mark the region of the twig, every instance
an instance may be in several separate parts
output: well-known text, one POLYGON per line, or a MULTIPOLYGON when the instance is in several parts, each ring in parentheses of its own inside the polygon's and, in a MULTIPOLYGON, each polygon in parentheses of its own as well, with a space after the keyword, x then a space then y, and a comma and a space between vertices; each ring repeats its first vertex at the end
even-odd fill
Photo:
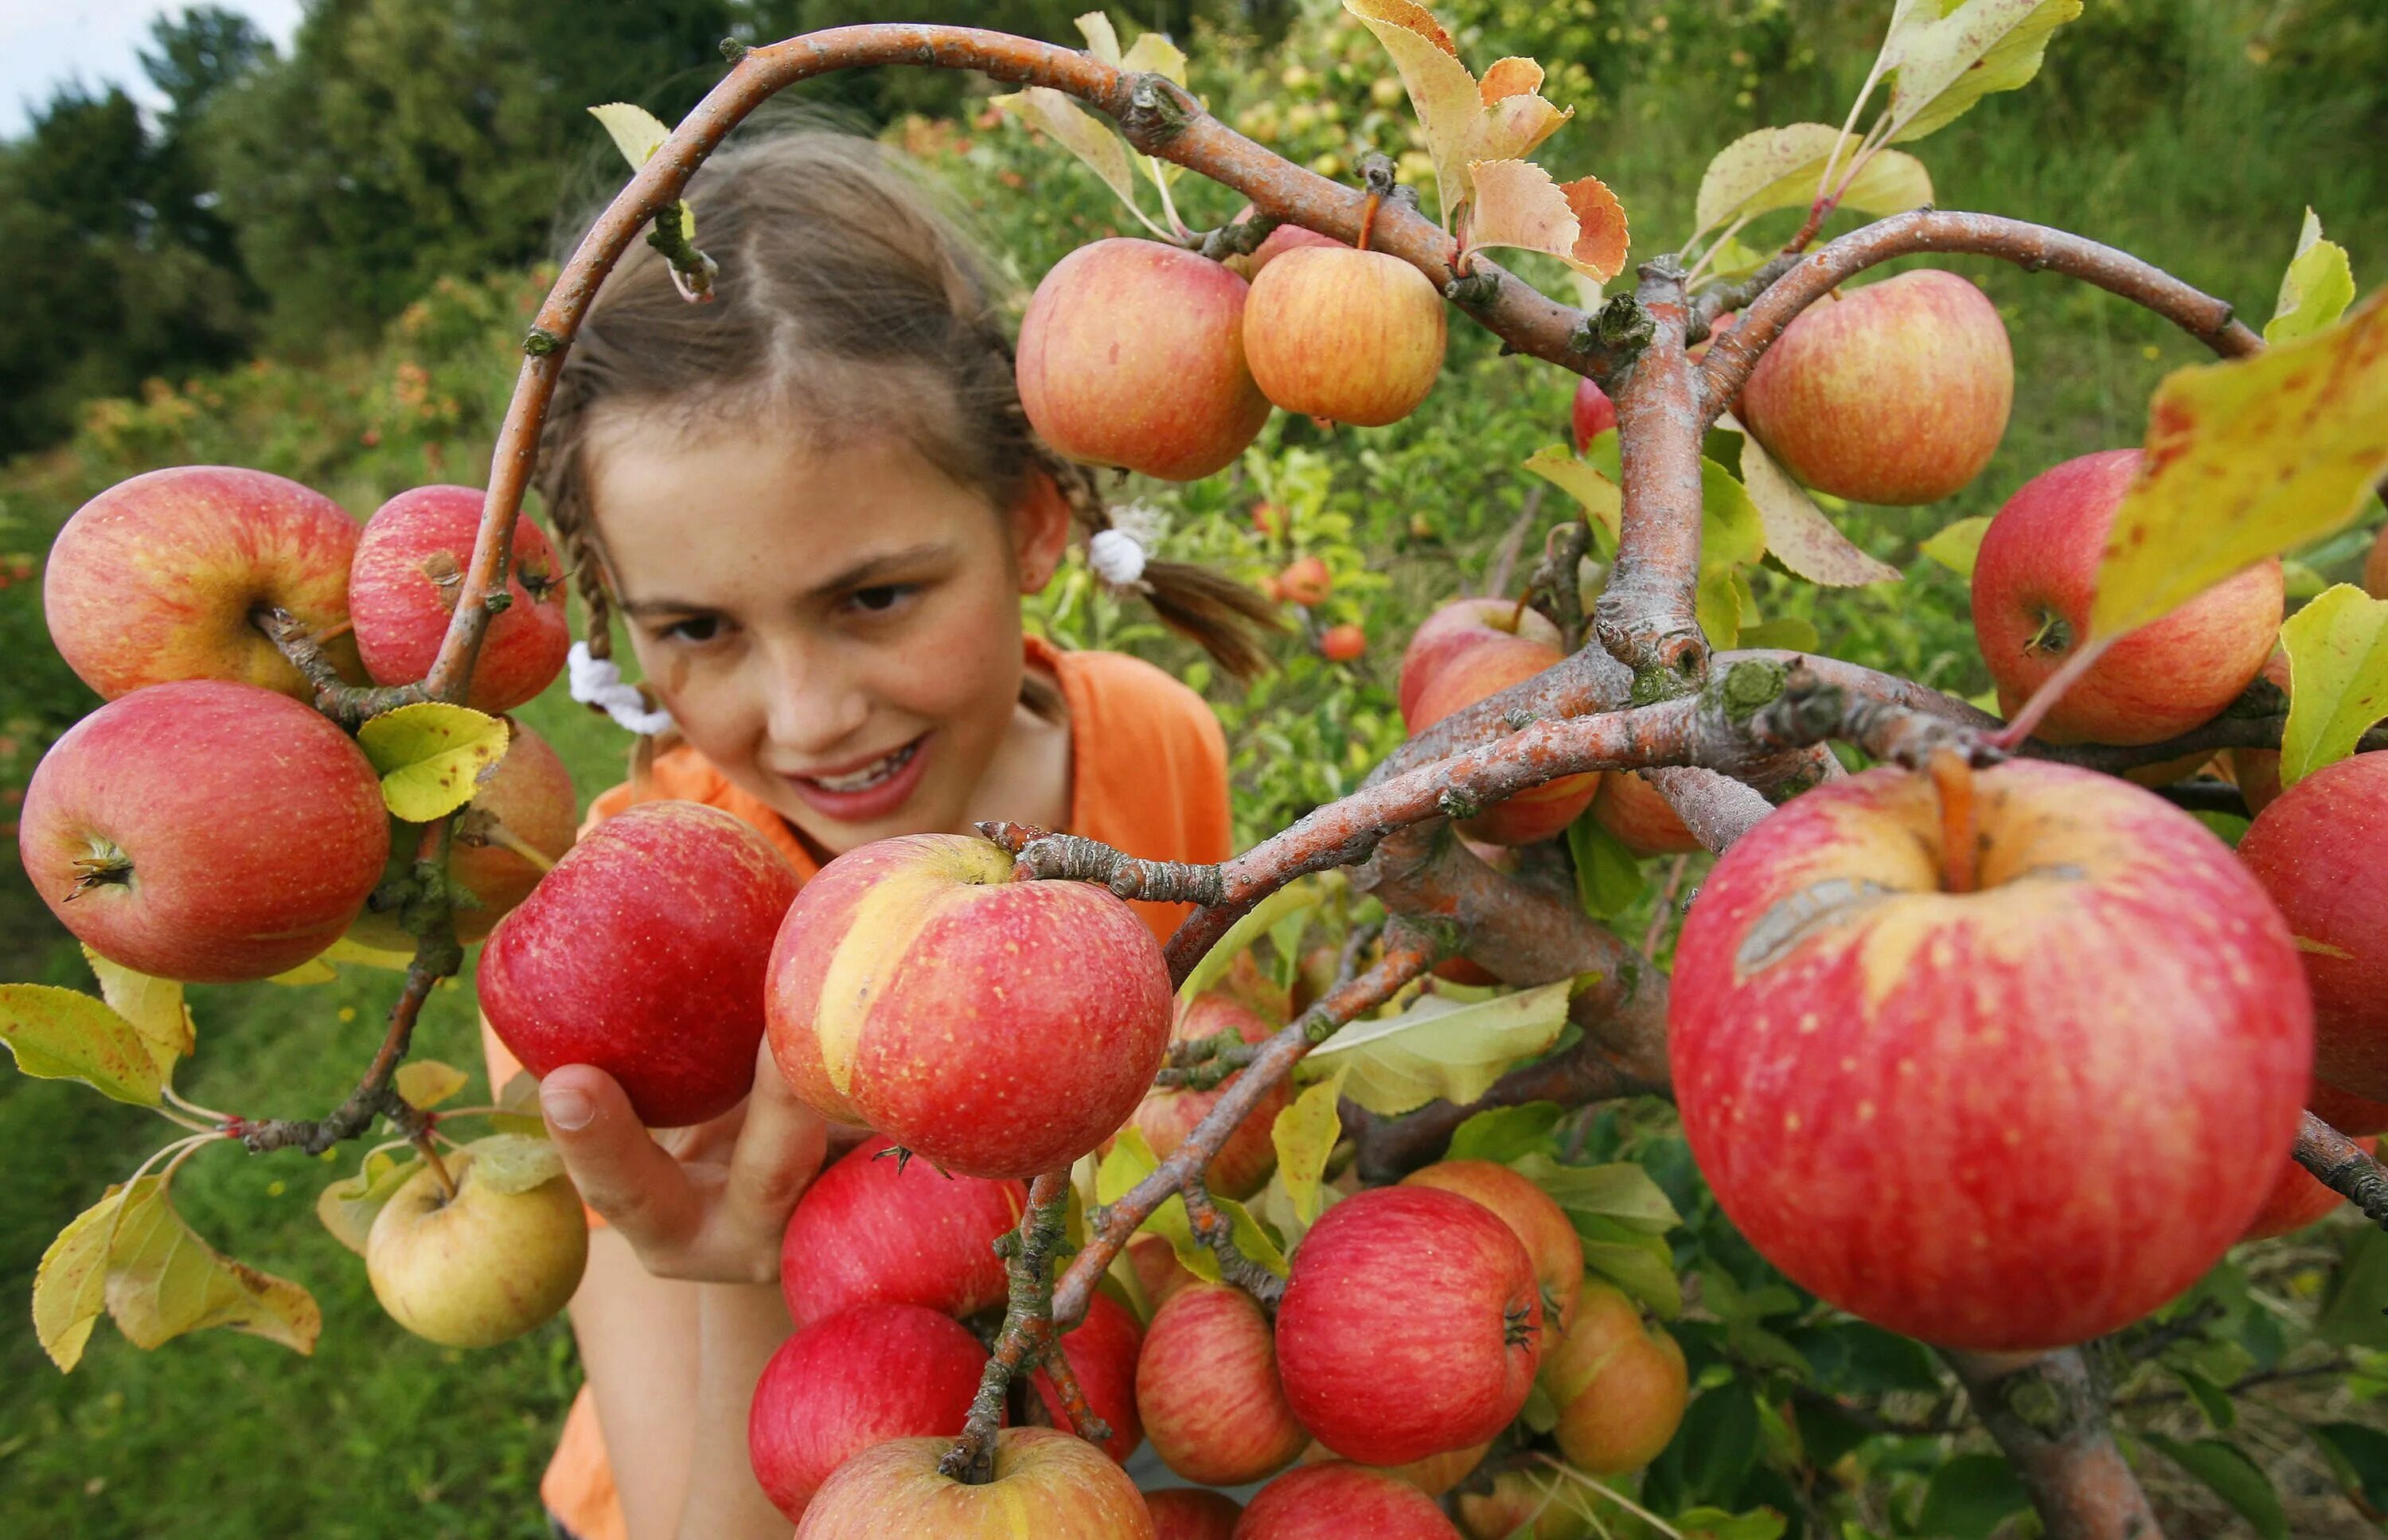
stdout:
MULTIPOLYGON (((997 1243, 1007 1260, 1009 1296, 1005 1317, 960 1436, 938 1463, 945 1476, 976 1485, 992 1480, 995 1443, 1013 1375, 1036 1366, 1056 1339, 1050 1265, 1063 1228, 1069 1190, 1067 1170, 1041 1174, 1032 1182, 1027 1207, 1019 1228, 997 1243)), ((1096 1443, 1110 1435, 1098 1418, 1094 1422, 1096 1443)), ((1076 1386, 1065 1365, 1055 1382, 1058 1389, 1064 1378, 1076 1386)))
POLYGON ((2350 1200, 2374 1223, 2388 1229, 2388 1172, 2357 1144, 2310 1111, 2302 1113, 2294 1152, 2296 1160, 2322 1184, 2350 1200))

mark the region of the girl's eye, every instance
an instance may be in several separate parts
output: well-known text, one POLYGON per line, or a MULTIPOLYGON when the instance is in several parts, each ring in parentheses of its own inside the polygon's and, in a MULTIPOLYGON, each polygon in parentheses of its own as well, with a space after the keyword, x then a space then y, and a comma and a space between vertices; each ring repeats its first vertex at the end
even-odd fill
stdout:
POLYGON ((697 616, 675 622, 664 627, 662 633, 666 639, 693 643, 708 642, 718 638, 721 631, 721 624, 717 616, 697 616))
POLYGON ((879 585, 855 590, 851 596, 852 602, 859 609, 871 612, 883 612, 893 608, 914 590, 908 585, 879 585))

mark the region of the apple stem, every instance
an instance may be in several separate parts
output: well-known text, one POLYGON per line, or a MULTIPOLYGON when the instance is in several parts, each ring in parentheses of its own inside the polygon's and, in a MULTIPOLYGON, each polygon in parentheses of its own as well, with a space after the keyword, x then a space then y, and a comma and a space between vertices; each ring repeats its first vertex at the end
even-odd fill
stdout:
POLYGON ((438 1154, 428 1124, 410 1141, 429 1167, 441 1189, 444 1201, 452 1202, 456 1198, 458 1190, 456 1184, 438 1154))
POLYGON ((1937 792, 1940 810, 1943 890, 1959 894, 1977 890, 1977 827, 1975 789, 1973 770, 1965 755, 1946 746, 1935 749, 1926 764, 1937 792))
POLYGON ((1373 190, 1367 193, 1362 210, 1355 244, 1356 250, 1368 251, 1378 212, 1383 199, 1373 190))
POLYGON ((476 832, 480 842, 498 846, 516 855, 543 874, 553 869, 555 861, 508 828, 501 822, 492 820, 476 832))

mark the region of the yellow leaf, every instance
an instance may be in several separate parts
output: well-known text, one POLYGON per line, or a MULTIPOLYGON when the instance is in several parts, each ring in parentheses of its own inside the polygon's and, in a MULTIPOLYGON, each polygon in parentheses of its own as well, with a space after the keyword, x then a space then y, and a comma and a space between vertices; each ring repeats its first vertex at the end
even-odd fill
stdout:
MULTIPOLYGON (((1769 457, 1754 436, 1745 430, 1740 462, 1742 485, 1761 518, 1765 544, 1792 574, 1823 586, 1847 587, 1901 580, 1901 573, 1859 548, 1827 520, 1808 493, 1769 457)), ((1737 427, 1729 416, 1722 422, 1737 427)))
MULTIPOLYGON (((1107 1205, 1115 1202, 1160 1165, 1140 1130, 1131 1126, 1121 1130, 1098 1169, 1097 1188, 1099 1201, 1107 1205)), ((1180 1264, 1206 1281, 1218 1282, 1222 1277, 1215 1254, 1194 1238, 1182 1196, 1173 1193, 1139 1227, 1139 1231, 1159 1234, 1169 1242, 1180 1264)))
POLYGON ((108 1307, 121 1331, 138 1346, 150 1349, 187 1332, 222 1326, 273 1340, 302 1354, 311 1353, 321 1326, 320 1309, 306 1290, 294 1282, 259 1271, 214 1251, 189 1229, 171 1206, 162 1179, 145 1176, 124 1198, 110 1253, 106 1292, 108 1307))
POLYGON ((1536 452, 1524 462, 1522 468, 1565 491, 1581 506, 1591 520, 1607 535, 1606 549, 1614 550, 1621 531, 1621 490, 1616 482, 1561 445, 1553 445, 1536 452))
POLYGON ((669 136, 670 128, 646 109, 634 104, 613 102, 586 109, 599 120, 634 171, 641 167, 669 136))
POLYGON ((1966 0, 1947 10, 1936 0, 1902 0, 1883 49, 1883 65, 1895 70, 1887 118, 1892 126, 1885 143, 1901 143, 1924 136, 1961 116, 1987 95, 2020 88, 2038 74, 2051 33, 2081 14, 2083 0, 1966 0))
POLYGON ((76 1079, 90 1085, 110 1098, 133 1105, 155 1106, 161 1103, 164 1075, 148 1041, 135 1026, 102 1001, 69 989, 33 984, 0 984, 0 1042, 9 1047, 19 1071, 34 1078, 76 1079))
POLYGON ((1962 575, 1971 578, 1979 550, 1991 521, 1986 514, 1956 520, 1919 545, 1920 552, 1962 575))
POLYGON ((2284 624, 2280 634, 2291 665, 2291 702, 2279 765, 2281 786, 2291 786, 2312 772, 2351 755, 2365 730, 2388 715, 2388 600, 2372 599, 2350 584, 2330 587, 2284 624))
POLYGON ((1518 96, 1537 94, 1544 79, 1544 70, 1538 61, 1529 57, 1508 57, 1498 60, 1487 69, 1479 85, 1480 102, 1486 107, 1518 96))
POLYGON ((1352 1022, 1310 1054, 1303 1066, 1311 1077, 1346 1072, 1342 1093, 1375 1114, 1396 1117, 1439 1098, 1461 1105, 1476 1100, 1513 1066, 1548 1050, 1565 1028, 1572 981, 1564 981, 1464 1005, 1439 995, 1424 995, 1394 1017, 1352 1022))
POLYGON ((1319 902, 1320 889, 1315 879, 1305 877, 1275 891, 1242 917, 1203 955, 1178 989, 1177 999, 1181 1005, 1190 1003, 1226 977, 1237 957, 1294 913, 1313 907, 1319 902))
POLYGON ((1772 252, 1746 244, 1734 236, 1728 235, 1721 238, 1711 246, 1705 259, 1712 274, 1719 279, 1735 279, 1754 273, 1772 259, 1772 252))
POLYGON ((1459 58, 1451 39, 1426 8, 1408 0, 1344 0, 1344 8, 1365 24, 1391 54, 1418 118, 1435 170, 1442 218, 1447 227, 1455 209, 1471 197, 1468 161, 1482 105, 1477 82, 1459 58))
POLYGON ((547 1137, 502 1132, 485 1137, 465 1147, 460 1159, 472 1167, 474 1182, 502 1194, 516 1194, 531 1191, 566 1174, 560 1152, 547 1137))
POLYGON ((465 805, 500 762, 508 745, 511 731, 504 721, 466 707, 431 701, 404 706, 368 720, 359 731, 358 741, 382 778, 384 802, 394 816, 410 823, 429 823, 465 805))
POLYGON ((2247 358, 2178 370, 2165 380, 2152 403, 2143 470, 2116 511, 2090 615, 2092 635, 2111 639, 2155 619, 2248 566, 2334 532, 2353 521, 2388 461, 2388 291, 2382 291, 2328 329, 2247 358))
POLYGON ((1476 191, 1467 231, 1470 247, 1512 247, 1545 253, 1604 283, 1623 268, 1629 242, 1625 213, 1612 193, 1594 177, 1562 184, 1533 162, 1510 159, 1473 162, 1467 167, 1476 191))
POLYGON ((2282 276, 2274 316, 2263 328, 2267 344, 2278 345, 2305 336, 2337 321, 2355 298, 2356 289, 2347 253, 2342 246, 2323 239, 2318 217, 2308 207, 2293 259, 2282 276))
POLYGON ((1114 26, 1105 11, 1096 10, 1074 17, 1074 23, 1087 44, 1086 52, 1102 62, 1118 68, 1123 64, 1122 51, 1114 26))
MULTIPOLYGON (((1755 131, 1737 139, 1717 154, 1704 172, 1696 203, 1696 222, 1700 233, 1780 208, 1808 207, 1815 200, 1827 162, 1848 166, 1861 138, 1823 123, 1797 123, 1755 131)), ((1843 195, 1842 205, 1871 213, 1892 213, 1935 201, 1930 176, 1920 161, 1902 152, 1884 151, 1872 158, 1843 195)))
POLYGON ((316 960, 330 964, 362 966, 403 972, 411 964, 413 956, 410 953, 373 947, 344 938, 335 942, 316 960))
POLYGON ((1135 176, 1127 146, 1107 127, 1066 95, 1049 87, 1031 86, 1019 93, 991 97, 991 105, 1048 133, 1099 175, 1131 210, 1136 210, 1135 176))
POLYGON ((1281 1279, 1289 1275, 1289 1264, 1276 1241, 1241 1203, 1213 1194, 1213 1206, 1229 1221, 1231 1241, 1244 1256, 1259 1264, 1281 1279))
POLYGON ((106 1260, 114 1220, 121 1204, 124 1187, 111 1184, 103 1198, 68 1223, 45 1250, 37 1268, 32 1293, 32 1318, 38 1342, 63 1373, 76 1368, 96 1319, 105 1308, 106 1260))
POLYGON ((174 1064, 195 1051, 196 1027, 180 982, 141 975, 104 957, 86 945, 82 950, 99 984, 103 999, 140 1034, 149 1049, 162 1080, 171 1084, 174 1064))
POLYGON ((1182 87, 1188 82, 1188 62, 1186 55, 1162 32, 1151 31, 1142 33, 1118 60, 1120 68, 1132 71, 1158 73, 1182 87))
POLYGON ((364 1256, 373 1222, 388 1199, 424 1166, 420 1157, 398 1158, 386 1151, 370 1151, 356 1174, 327 1185, 318 1195, 316 1210, 320 1221, 335 1238, 360 1256, 364 1256))
POLYGON ((280 974, 270 976, 266 981, 285 987, 304 987, 331 982, 338 978, 337 970, 320 955, 280 974))
POLYGON ((395 1088, 402 1099, 417 1109, 427 1109, 451 1097, 469 1083, 467 1075, 455 1067, 437 1061, 421 1060, 400 1064, 394 1075, 395 1088))
POLYGON ((1340 1067, 1327 1079, 1305 1089, 1275 1117, 1271 1133, 1277 1158, 1277 1173, 1283 1178, 1295 1217, 1304 1230, 1316 1219, 1321 1210, 1321 1195, 1325 1167, 1341 1131, 1338 1103, 1347 1070, 1340 1067))

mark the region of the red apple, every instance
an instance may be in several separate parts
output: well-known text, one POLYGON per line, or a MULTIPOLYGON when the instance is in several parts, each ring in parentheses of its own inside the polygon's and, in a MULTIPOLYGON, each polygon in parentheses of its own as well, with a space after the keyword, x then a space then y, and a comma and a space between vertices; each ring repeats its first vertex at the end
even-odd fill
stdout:
POLYGON ((1460 1525, 1471 1540, 1592 1540, 1596 1534, 1615 1533, 1595 1529, 1593 1514, 1614 1508, 1587 1481, 1545 1469, 1504 1471, 1494 1474, 1490 1493, 1462 1493, 1456 1499, 1460 1525))
MULTIPOLYGON (((1365 1467, 1409 1484, 1429 1497, 1439 1497, 1453 1489, 1475 1471, 1491 1448, 1488 1442, 1429 1456, 1404 1465, 1389 1467, 1365 1467)), ((1301 1457, 1302 1464, 1313 1465, 1335 1460, 1338 1457, 1324 1445, 1313 1439, 1301 1457)))
POLYGON ((1323 603, 1332 591, 1332 575, 1324 560, 1315 555, 1306 555, 1290 562, 1276 578, 1277 588, 1280 600, 1308 607, 1323 603))
POLYGON ((1143 1496, 1124 1472, 1094 1446, 1057 1430, 1012 1427, 997 1434, 993 1481, 972 1485, 940 1473, 937 1464, 953 1445, 951 1438, 901 1438, 878 1445, 851 1457, 817 1492, 796 1532, 797 1540, 1013 1540, 1032 1533, 1037 1540, 1153 1540, 1154 1531, 1143 1496))
POLYGON ((1589 377, 1579 380, 1571 403, 1570 426, 1574 446, 1580 454, 1598 435, 1616 427, 1617 416, 1615 403, 1598 385, 1589 377))
POLYGON ((2309 1085, 2305 1106, 2336 1130, 2353 1137, 2388 1133, 2388 1103, 2368 1099, 2341 1089, 2316 1076, 2309 1085))
MULTIPOLYGON (((1238 1201, 1251 1196, 1265 1185, 1277 1161, 1273 1134, 1275 1118, 1290 1101, 1290 1088, 1282 1081, 1272 1088, 1229 1135, 1208 1169, 1211 1191, 1238 1201)), ((1238 1076, 1231 1074, 1216 1087, 1203 1092, 1158 1088, 1148 1094, 1136 1111, 1134 1122, 1156 1157, 1169 1158, 1238 1076)), ((1197 1040, 1232 1029, 1245 1042, 1258 1043, 1274 1034, 1277 1027, 1236 1002, 1215 992, 1202 995, 1183 1010, 1173 1030, 1173 1041, 1197 1040)))
MULTIPOLYGON (((1083 1322, 1062 1335, 1062 1353, 1092 1410, 1108 1424, 1111 1436, 1098 1445, 1111 1458, 1124 1465, 1143 1439, 1136 1401, 1136 1378, 1143 1333, 1131 1310, 1099 1291, 1091 1295, 1083 1322)), ((1048 1372, 1040 1367, 1031 1379, 1053 1427, 1070 1429, 1069 1416, 1048 1372)))
POLYGON ((1341 1460, 1299 1468, 1272 1481, 1252 1498, 1233 1532, 1233 1540, 1458 1540, 1458 1532, 1433 1499, 1391 1476, 1341 1460))
POLYGON ((2315 1071, 2337 1087, 2367 1098, 2388 1099, 2388 752, 2372 752, 2340 761, 2310 774, 2279 796, 2253 823, 2241 840, 2239 853, 2295 934, 2315 1011, 2315 1071))
POLYGON ((1277 1344, 1287 1400, 1305 1427, 1337 1454, 1367 1465, 1394 1466, 1488 1440, 1518 1413, 1543 1352, 1543 1312, 1532 1262, 1505 1222, 1473 1200, 1429 1187, 1394 1187, 1365 1190, 1328 1208, 1298 1248, 1277 1319, 1277 1344))
POLYGON ((1311 1437, 1289 1405, 1278 1377, 1276 1346, 1267 1319, 1249 1294, 1226 1284, 1195 1283, 1177 1291, 1159 1308, 1146 1332, 1136 1378, 1137 1398, 1143 1431, 1164 1463, 1183 1479, 1210 1484, 1237 1485, 1264 1478, 1295 1459, 1311 1437))
POLYGON ((923 1159, 901 1159, 885 1137, 871 1135, 822 1170, 798 1201, 784 1233, 780 1277, 792 1322, 798 1330, 860 1303, 882 1300, 921 1306, 958 1318, 999 1306, 1008 1298, 1008 1277, 995 1243, 1017 1226, 1025 1209, 1026 1192, 1020 1182, 946 1174, 923 1159))
POLYGON ((756 1480, 774 1505, 793 1521, 800 1521, 816 1491, 848 1458, 886 1440, 914 1436, 956 1437, 963 1428, 986 1364, 988 1352, 967 1328, 937 1311, 905 1304, 858 1305, 794 1332, 775 1352, 756 1382, 748 1424, 749 1454, 756 1480))
POLYGON ((1018 391, 1030 423, 1048 444, 1074 460, 1122 466, 1168 480, 1198 480, 1231 464, 1257 435, 1271 409, 1247 367, 1242 331, 1248 284, 1223 265, 1181 248, 1146 240, 1111 238, 1080 247, 1059 261, 1037 287, 1023 321, 1017 356, 1018 391))
POLYGON ((18 841, 27 877, 63 925, 102 955, 143 974, 197 983, 261 978, 298 966, 337 940, 380 878, 390 843, 377 775, 355 743, 313 709, 260 687, 215 679, 156 685, 111 701, 66 731, 34 768, 22 802, 18 841))
MULTIPOLYGON (((2245 1241, 2262 1240, 2286 1234, 2319 1220, 2344 1201, 2341 1195, 2317 1180, 2293 1155, 2288 1158, 2266 1200, 2242 1237, 2245 1241)), ((2355 1139, 2354 1142, 2367 1153, 2376 1155, 2379 1140, 2372 1135, 2355 1139)))
POLYGON ((1327 245, 1301 245, 1279 254, 1253 277, 1244 313, 1244 347, 1252 376, 1269 400, 1285 410, 1361 426, 1385 426, 1408 415, 1430 391, 1441 370, 1447 341, 1442 294, 1417 268, 1391 254, 1327 245))
POLYGON ((1590 810, 1597 822, 1638 857, 1696 852, 1704 849, 1657 788, 1638 771, 1604 775, 1590 810))
POLYGON ((1551 1347, 1541 1370, 1542 1382, 1560 1411, 1555 1435, 1563 1454, 1574 1465, 1597 1474, 1622 1474, 1646 1467, 1668 1445, 1681 1422, 1689 1398, 1686 1362, 1680 1345, 1660 1326, 1644 1323, 1639 1308, 1622 1292, 1602 1281, 1586 1282, 1581 1312, 1572 1328, 1551 1347))
MULTIPOLYGON (((1468 649, 1443 656, 1404 715, 1413 737, 1445 717, 1543 672, 1562 661, 1558 647, 1523 636, 1504 636, 1490 629, 1468 649)), ((1552 838, 1566 828, 1591 802, 1602 778, 1598 772, 1561 776, 1523 791, 1456 825, 1463 834, 1497 845, 1525 845, 1552 838)))
POLYGON ((1329 627, 1319 637, 1319 650, 1322 656, 1332 663, 1348 663, 1357 660, 1366 650, 1366 633, 1359 625, 1343 623, 1329 627))
MULTIPOLYGON (((417 682, 428 675, 453 615, 456 592, 470 563, 486 496, 479 488, 431 485, 391 497, 369 520, 357 545, 349 578, 349 606, 362 661, 376 684, 392 685, 417 682)), ((488 624, 468 687, 467 704, 487 713, 507 712, 539 695, 564 667, 570 642, 560 563, 547 536, 526 515, 516 516, 505 591, 510 601, 488 624)))
POLYGON ((1413 715, 1418 697, 1451 661, 1487 645, 1502 645, 1522 638, 1557 650, 1562 638, 1558 629, 1538 612, 1508 599, 1495 596, 1460 599, 1441 606, 1416 629, 1404 655, 1400 674, 1397 702, 1405 720, 1413 715))
POLYGON ((1482 1159, 1444 1160, 1409 1174, 1403 1185, 1434 1187, 1479 1202, 1507 1224, 1529 1255, 1542 1293, 1545 1319, 1556 1332, 1565 1331, 1573 1319, 1583 1282, 1585 1263, 1581 1237, 1565 1211, 1535 1182, 1508 1167, 1482 1159))
POLYGON ((2292 1138, 2312 1059, 2311 1010, 2288 928, 2227 848, 2193 818, 2129 783, 2065 766, 2019 760, 1972 775, 1977 875, 1969 891, 1942 856, 1942 810, 1931 778, 1886 767, 1800 795, 1734 845, 1703 885, 1679 940, 1670 1017, 1672 1079, 1691 1150, 1726 1213, 1758 1250, 1801 1285, 1880 1325, 1937 1344, 1998 1352, 2077 1344, 2135 1320, 2193 1281, 2229 1247, 2261 1204, 2292 1138))
POLYGON ((1739 416, 1772 457, 1807 486, 1855 501, 1918 505, 1948 497, 1972 482, 2002 438, 2012 403, 2013 374, 2009 337, 1994 306, 1975 284, 1944 271, 1906 271, 1810 306, 1786 327, 1759 361, 1739 396, 1739 416))
MULTIPOLYGON (((2140 450, 2124 448, 2080 457, 2043 472, 2017 491, 1994 518, 1982 540, 1971 584, 1975 630, 2004 713, 2012 714, 2066 659, 2086 635, 2098 573, 2116 508, 2139 472, 2140 450)), ((2274 558, 2243 572, 2117 641, 2051 709, 2037 732, 2049 741, 2147 744, 2173 737, 2215 717, 2251 683, 2273 650, 2283 612, 2281 563, 2274 558)))
POLYGON ((1126 1256, 1145 1297, 1149 1319, 1178 1291, 1200 1280, 1177 1261, 1173 1245, 1166 1238, 1147 1232, 1131 1237, 1126 1248, 1126 1256))
POLYGON ((1124 1125, 1150 1086, 1166 1048, 1175 995, 1153 932, 1109 890, 1079 881, 1012 881, 1012 857, 998 845, 975 837, 921 835, 880 840, 838 856, 807 884, 782 927, 770 964, 770 1038, 779 1065, 794 1092, 823 1116, 872 1127, 946 1169, 975 1176, 1023 1178, 1069 1165, 1124 1125))
POLYGON ((91 688, 111 700, 146 686, 193 678, 236 680, 310 701, 312 689, 249 619, 259 608, 285 609, 316 632, 337 633, 324 643, 336 664, 351 678, 362 678, 353 641, 338 629, 349 620, 348 582, 359 526, 338 504, 298 483, 264 473, 231 467, 188 466, 154 471, 120 483, 86 503, 59 531, 45 560, 43 600, 47 626, 60 654, 91 688))
POLYGON ((763 988, 772 939, 798 887, 793 868, 758 832, 727 813, 692 802, 640 803, 595 827, 495 928, 481 955, 476 983, 484 1014, 502 1041, 534 1076, 568 1064, 592 1064, 618 1079, 641 1121, 654 1128, 702 1123, 730 1110, 749 1091, 764 1024, 763 988))
POLYGON ((2388 526, 2383 526, 2367 556, 2363 569, 2362 584, 2367 592, 2375 599, 2388 599, 2388 526))
POLYGON ((1156 1540, 1232 1540, 1233 1531, 1243 1508, 1222 1493, 1202 1488, 1170 1488, 1144 1493, 1156 1540))

